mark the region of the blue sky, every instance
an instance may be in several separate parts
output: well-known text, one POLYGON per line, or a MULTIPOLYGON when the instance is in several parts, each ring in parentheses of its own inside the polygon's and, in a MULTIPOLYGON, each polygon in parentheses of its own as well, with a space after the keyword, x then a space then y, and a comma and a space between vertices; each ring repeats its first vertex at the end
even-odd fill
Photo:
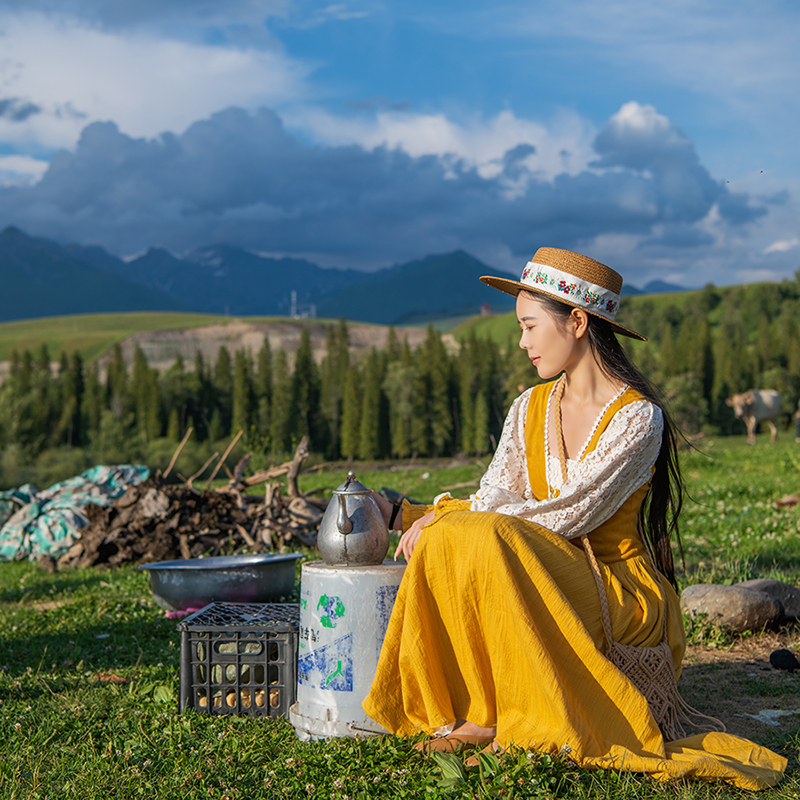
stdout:
POLYGON ((800 152, 797 146, 800 9, 786 0, 651 3, 644 0, 487 2, 293 2, 289 0, 23 0, 0 1, 0 225, 15 224, 31 234, 101 246, 126 257, 158 244, 180 254, 222 240, 262 253, 304 256, 322 265, 370 269, 462 247, 493 266, 516 273, 539 245, 575 248, 617 267, 635 285, 658 277, 692 286, 790 278, 800 265, 800 152))

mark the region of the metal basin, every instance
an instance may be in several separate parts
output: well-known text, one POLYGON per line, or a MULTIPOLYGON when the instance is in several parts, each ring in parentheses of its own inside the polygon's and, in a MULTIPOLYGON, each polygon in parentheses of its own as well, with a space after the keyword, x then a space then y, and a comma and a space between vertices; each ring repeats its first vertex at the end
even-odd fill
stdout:
POLYGON ((159 562, 139 566, 149 573, 151 589, 157 604, 166 611, 184 611, 202 608, 212 602, 231 602, 254 603, 274 602, 292 593, 295 581, 295 562, 304 556, 298 553, 224 556, 159 562))

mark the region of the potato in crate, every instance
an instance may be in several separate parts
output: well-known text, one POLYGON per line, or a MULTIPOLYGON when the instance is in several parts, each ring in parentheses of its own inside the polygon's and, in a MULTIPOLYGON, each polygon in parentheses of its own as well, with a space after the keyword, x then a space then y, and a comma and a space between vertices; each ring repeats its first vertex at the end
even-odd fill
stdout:
POLYGON ((299 606, 295 604, 258 604, 212 603, 184 620, 177 626, 181 633, 180 691, 179 710, 192 708, 201 713, 216 715, 287 716, 289 707, 295 702, 299 606))

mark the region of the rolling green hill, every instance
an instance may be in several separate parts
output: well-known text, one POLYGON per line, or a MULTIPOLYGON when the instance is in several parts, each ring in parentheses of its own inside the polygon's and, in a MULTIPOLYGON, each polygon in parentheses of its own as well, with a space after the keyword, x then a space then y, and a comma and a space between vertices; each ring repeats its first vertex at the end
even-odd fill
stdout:
POLYGON ((115 343, 134 333, 142 331, 176 329, 202 326, 230 319, 221 316, 172 312, 140 312, 127 313, 90 314, 22 320, 0 323, 0 360, 8 360, 13 349, 35 351, 44 343, 54 358, 61 352, 79 352, 85 361, 91 361, 102 355, 115 343))

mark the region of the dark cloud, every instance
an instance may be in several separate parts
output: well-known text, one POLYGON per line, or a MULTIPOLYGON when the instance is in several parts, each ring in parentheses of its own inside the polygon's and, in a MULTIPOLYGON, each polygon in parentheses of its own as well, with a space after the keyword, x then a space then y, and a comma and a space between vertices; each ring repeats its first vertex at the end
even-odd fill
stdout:
POLYGON ((4 99, 0 99, 0 117, 17 122, 21 122, 26 120, 30 117, 41 112, 41 108, 33 103, 21 101, 19 98, 8 98, 4 99))
MULTIPOLYGON (((689 142, 673 150, 643 140, 632 154, 606 130, 598 138, 598 169, 572 176, 565 174, 548 183, 528 174, 527 188, 510 199, 506 173, 489 179, 460 162, 430 156, 415 158, 399 150, 312 146, 288 134, 274 112, 229 109, 192 125, 183 135, 167 134, 155 140, 133 139, 121 133, 112 122, 87 125, 75 151, 57 153, 42 180, 35 186, 0 190, 0 225, 16 224, 29 233, 104 245, 117 254, 132 254, 158 244, 179 253, 212 242, 225 242, 259 251, 317 255, 323 263, 372 266, 458 248, 480 253, 504 247, 525 258, 543 243, 576 248, 600 234, 626 233, 652 238, 655 226, 667 227, 661 243, 685 249, 705 242, 700 234, 693 246, 688 240, 692 223, 704 217, 716 202, 731 225, 741 225, 761 212, 713 181, 699 163, 689 142)), ((520 169, 534 146, 522 144, 505 155, 506 168, 520 169)))
POLYGON ((533 145, 527 144, 519 144, 505 153, 502 160, 504 173, 507 177, 516 178, 525 171, 524 160, 530 156, 536 154, 536 149, 533 145))
POLYGON ((714 237, 708 232, 690 225, 667 225, 660 235, 643 239, 637 247, 641 250, 651 250, 656 247, 662 251, 674 248, 700 248, 714 245, 714 237))

